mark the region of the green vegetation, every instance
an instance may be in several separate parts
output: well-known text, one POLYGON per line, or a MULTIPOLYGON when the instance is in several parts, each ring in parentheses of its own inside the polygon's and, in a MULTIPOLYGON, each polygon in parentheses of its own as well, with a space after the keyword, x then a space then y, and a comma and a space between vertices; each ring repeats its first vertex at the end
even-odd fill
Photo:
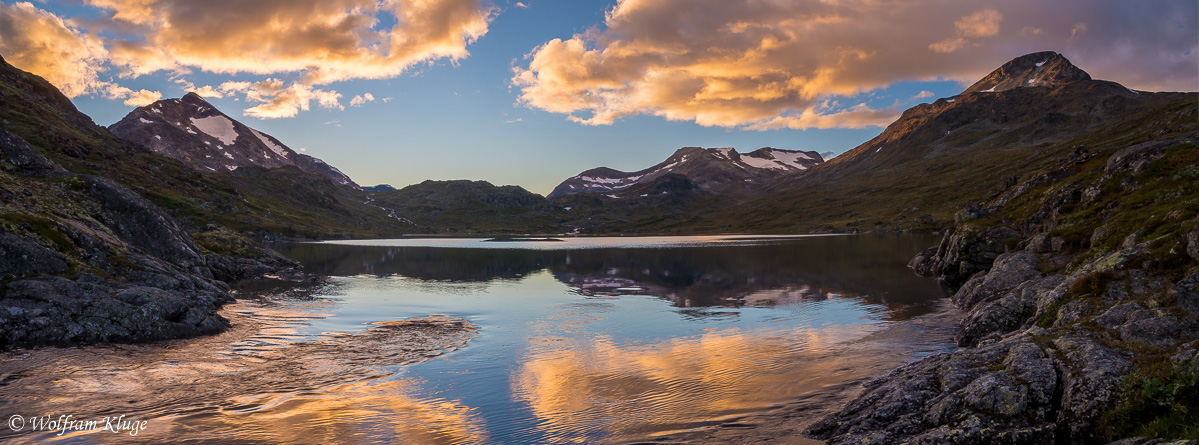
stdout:
POLYGON ((1124 378, 1119 403, 1101 418, 1097 430, 1097 436, 1102 439, 1111 440, 1123 437, 1139 436, 1157 438, 1199 439, 1199 359, 1192 359, 1178 363, 1171 363, 1166 359, 1139 368, 1124 378))

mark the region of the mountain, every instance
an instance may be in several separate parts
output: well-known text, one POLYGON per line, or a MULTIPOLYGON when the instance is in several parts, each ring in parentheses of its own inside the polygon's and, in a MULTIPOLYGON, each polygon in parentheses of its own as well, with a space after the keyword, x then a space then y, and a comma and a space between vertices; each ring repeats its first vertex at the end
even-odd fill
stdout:
POLYGON ((784 232, 811 231, 931 230, 948 226, 963 208, 978 214, 977 202, 1002 191, 1039 171, 1057 165, 1083 152, 1098 156, 1142 142, 1185 133, 1199 127, 1194 93, 1155 93, 1131 90, 1115 82, 1096 80, 1055 52, 1025 55, 1002 65, 962 94, 909 108, 878 136, 814 168, 777 179, 761 188, 757 196, 733 206, 696 210, 697 221, 691 230, 706 231, 784 232))
POLYGON ((1088 73, 1075 66, 1059 53, 1053 52, 1040 52, 1029 54, 1013 59, 994 71, 965 90, 962 94, 981 92, 996 92, 1025 87, 1045 87, 1058 86, 1074 82, 1092 80, 1088 73))
POLYGON ((370 192, 376 192, 391 191, 396 190, 394 187, 388 184, 381 184, 373 186, 366 186, 362 187, 362 190, 370 192))
POLYGON ((149 148, 152 152, 176 159, 195 169, 210 172, 231 171, 241 167, 256 166, 267 168, 293 166, 302 171, 324 175, 336 183, 355 188, 359 187, 350 178, 334 167, 317 158, 295 152, 277 139, 247 126, 223 113, 195 93, 189 93, 180 99, 165 99, 136 109, 108 128, 112 133, 122 138, 149 148))
POLYGON ((823 162, 823 158, 816 152, 787 150, 766 147, 744 154, 736 152, 733 148, 712 148, 686 147, 678 150, 666 160, 650 168, 630 173, 603 167, 588 170, 566 180, 556 187, 547 197, 552 198, 576 194, 594 194, 624 196, 627 190, 637 185, 648 184, 668 174, 680 174, 685 176, 702 190, 717 193, 744 188, 748 184, 760 184, 793 172, 805 170, 823 162))
POLYGON ((557 233, 562 231, 561 221, 565 218, 564 211, 540 195, 528 191, 518 186, 497 186, 485 181, 469 181, 465 180, 439 181, 429 180, 397 190, 372 193, 373 204, 385 209, 397 219, 411 226, 410 233, 487 233, 494 234, 557 233))

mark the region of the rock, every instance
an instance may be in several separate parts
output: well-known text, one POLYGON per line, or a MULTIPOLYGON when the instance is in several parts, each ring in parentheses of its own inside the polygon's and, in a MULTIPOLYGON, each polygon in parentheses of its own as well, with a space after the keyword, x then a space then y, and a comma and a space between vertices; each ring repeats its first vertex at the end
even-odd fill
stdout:
POLYGON ((45 246, 41 242, 6 231, 0 225, 0 278, 10 275, 18 277, 43 274, 56 274, 66 272, 69 267, 65 257, 61 254, 45 246))
POLYGON ((1052 341, 1065 357, 1054 362, 1061 379, 1062 393, 1057 423, 1063 430, 1080 439, 1088 437, 1096 419, 1115 402, 1120 393, 1120 383, 1124 376, 1133 369, 1127 353, 1105 347, 1088 334, 1073 331, 1052 341))
POLYGON ((1051 292, 1061 284, 1064 278, 1058 274, 1038 280, 1026 281, 994 301, 975 306, 962 321, 955 338, 959 346, 970 347, 978 345, 979 341, 990 335, 1001 335, 1006 334, 1026 324, 1036 311, 1036 305, 1041 293, 1051 292))
POLYGON ((1199 225, 1196 225, 1192 230, 1185 235, 1187 246, 1186 250, 1188 255, 1194 260, 1199 261, 1199 225))
POLYGON ((1193 317, 1199 317, 1199 273, 1195 273, 1184 278, 1173 286, 1172 290, 1177 300, 1178 304, 1185 312, 1193 317))
POLYGON ((1092 235, 1089 239, 1089 245, 1093 246, 1101 239, 1109 234, 1109 230, 1105 227, 1100 226, 1093 231, 1092 235))
POLYGON ((981 229, 968 225, 953 229, 943 239, 934 257, 933 264, 929 268, 935 270, 935 274, 950 290, 955 290, 964 284, 967 280, 978 272, 988 270, 997 257, 1006 251, 1006 244, 1009 239, 1019 238, 1019 233, 1012 229, 1004 227, 992 229, 981 229))
POLYGON ((21 137, 0 127, 0 170, 17 176, 36 177, 48 177, 65 176, 70 174, 65 169, 43 155, 21 137))
POLYGON ((1192 335, 1181 335, 1182 331, 1191 327, 1190 324, 1170 315, 1161 315, 1141 318, 1127 323, 1117 328, 1121 340, 1140 343, 1162 348, 1168 348, 1178 342, 1180 338, 1191 338, 1192 335))
POLYGON ((1161 157, 1164 153, 1166 148, 1179 143, 1179 139, 1161 139, 1135 145, 1119 150, 1108 158, 1104 168, 1105 174, 1110 175, 1120 171, 1128 171, 1132 173, 1137 173, 1147 164, 1161 157))
POLYGON ((919 253, 908 263, 908 267, 920 276, 935 276, 937 264, 937 256, 938 246, 933 246, 919 253))
POLYGON ((1037 268, 1038 256, 1022 251, 1003 254, 996 259, 992 268, 984 274, 973 277, 954 294, 952 298, 955 304, 964 309, 969 310, 979 303, 997 298, 1004 292, 1030 280, 1040 278, 1041 274, 1037 268))
POLYGON ((183 230, 163 211, 136 193, 106 178, 88 175, 82 178, 89 187, 88 193, 103 203, 107 218, 106 225, 125 242, 140 249, 145 252, 180 266, 187 267, 204 264, 204 260, 200 255, 189 234, 183 230))
POLYGON ((1055 426, 1052 418, 1054 394, 1057 390, 1057 373, 1050 355, 1026 336, 993 345, 930 357, 899 368, 885 376, 865 384, 865 391, 841 411, 818 421, 805 431, 805 435, 835 444, 866 443, 985 443, 1052 444, 1055 438, 1055 426))
POLYGON ((233 300, 227 293, 206 291, 183 292, 109 282, 100 284, 68 280, 57 277, 36 277, 8 283, 2 303, 6 308, 0 311, 0 346, 70 345, 99 342, 138 342, 189 337, 220 332, 228 327, 228 322, 217 314, 217 307, 233 300))

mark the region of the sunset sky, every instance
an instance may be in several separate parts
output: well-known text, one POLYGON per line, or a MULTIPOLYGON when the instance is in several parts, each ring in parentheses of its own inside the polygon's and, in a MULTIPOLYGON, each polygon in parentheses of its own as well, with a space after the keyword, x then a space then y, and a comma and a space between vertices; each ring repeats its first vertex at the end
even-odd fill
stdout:
POLYGON ((735 147, 743 153, 763 146, 841 153, 870 138, 911 105, 953 95, 1011 58, 1034 51, 1057 50, 1095 78, 1116 81, 1138 90, 1199 91, 1199 4, 1193 0, 1104 1, 816 0, 362 0, 56 0, 15 2, 0 3, 0 53, 9 63, 49 79, 101 125, 110 125, 139 105, 196 91, 229 115, 340 168, 362 185, 388 183, 398 187, 430 179, 477 179, 519 185, 543 195, 568 176, 601 165, 629 171, 649 167, 682 146, 735 147))

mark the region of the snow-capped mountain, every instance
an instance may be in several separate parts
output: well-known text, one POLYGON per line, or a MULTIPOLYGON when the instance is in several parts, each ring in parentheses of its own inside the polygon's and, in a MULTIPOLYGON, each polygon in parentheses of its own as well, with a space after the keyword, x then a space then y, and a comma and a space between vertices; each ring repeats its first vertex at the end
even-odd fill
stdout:
POLYGON ((665 161, 647 169, 629 173, 605 167, 601 167, 585 171, 564 181, 549 194, 551 198, 565 195, 598 193, 619 195, 620 192, 640 184, 648 184, 668 174, 684 175, 701 189, 708 192, 721 193, 733 187, 762 183, 790 173, 807 169, 822 163, 824 159, 817 152, 788 150, 766 147, 747 153, 738 153, 734 148, 713 148, 685 147, 677 151, 665 161))
POLYGON ((136 109, 120 121, 109 127, 111 132, 121 138, 144 145, 155 153, 174 158, 197 170, 212 172, 232 171, 238 168, 252 165, 267 168, 294 166, 302 171, 324 175, 332 179, 335 183, 355 188, 360 188, 348 176, 320 159, 293 151, 277 139, 247 126, 223 113, 195 93, 189 93, 180 99, 165 99, 136 109))

